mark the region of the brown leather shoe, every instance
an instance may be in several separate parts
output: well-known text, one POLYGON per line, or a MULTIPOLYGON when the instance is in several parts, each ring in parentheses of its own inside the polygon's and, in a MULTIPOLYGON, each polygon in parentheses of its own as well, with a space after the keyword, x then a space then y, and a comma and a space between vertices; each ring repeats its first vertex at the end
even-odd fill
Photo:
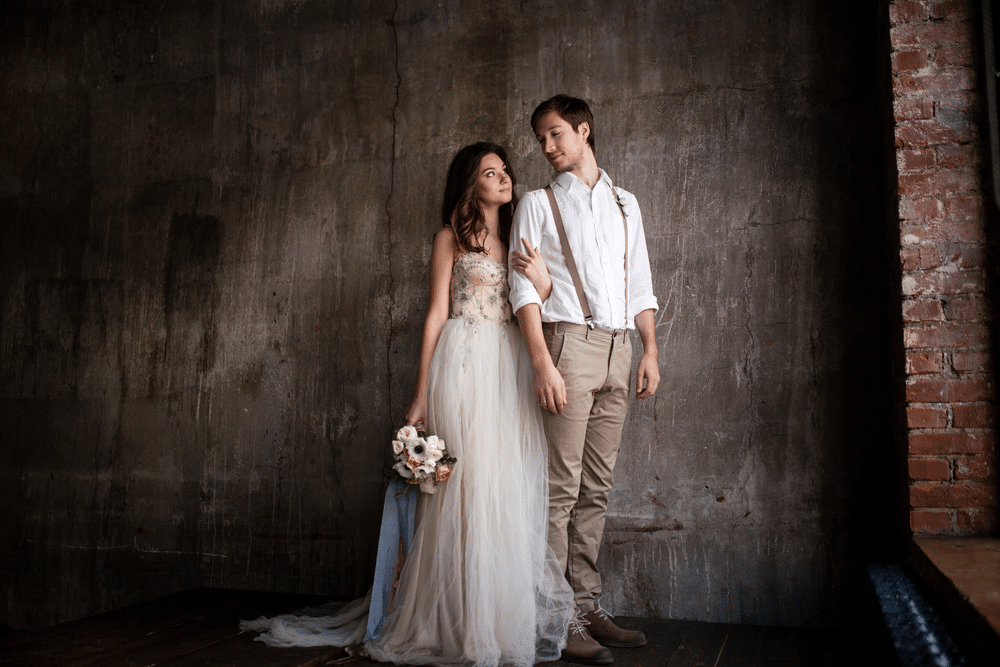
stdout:
POLYGON ((595 609, 582 615, 587 624, 589 632, 593 639, 605 646, 628 648, 639 647, 646 645, 647 641, 643 633, 636 630, 626 630, 618 627, 610 620, 611 616, 599 606, 595 609))
POLYGON ((562 651, 560 659, 567 662, 588 665, 606 665, 613 662, 613 656, 610 651, 599 644, 585 629, 586 622, 578 613, 575 618, 570 621, 566 647, 562 651))

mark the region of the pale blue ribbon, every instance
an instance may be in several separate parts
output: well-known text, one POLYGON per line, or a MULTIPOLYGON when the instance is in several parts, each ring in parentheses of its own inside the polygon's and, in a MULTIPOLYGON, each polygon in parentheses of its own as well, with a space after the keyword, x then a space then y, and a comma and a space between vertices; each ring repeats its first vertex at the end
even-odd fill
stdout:
POLYGON ((377 555, 377 559, 365 642, 376 639, 379 635, 386 616, 387 604, 392 588, 399 546, 401 539, 404 553, 409 553, 414 532, 415 510, 419 493, 414 485, 406 484, 402 478, 396 477, 390 483, 385 496, 377 555))

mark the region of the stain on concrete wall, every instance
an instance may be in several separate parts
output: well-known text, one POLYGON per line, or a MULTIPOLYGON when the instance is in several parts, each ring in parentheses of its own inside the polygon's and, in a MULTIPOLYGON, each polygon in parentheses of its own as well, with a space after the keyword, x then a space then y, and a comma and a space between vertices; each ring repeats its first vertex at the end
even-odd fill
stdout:
POLYGON ((410 399, 427 291, 427 265, 447 163, 462 145, 485 138, 507 145, 524 190, 543 186, 550 175, 527 125, 533 106, 556 91, 580 95, 593 103, 599 163, 641 202, 660 310, 656 318, 663 384, 657 398, 633 407, 627 426, 601 563, 607 576, 604 606, 617 613, 782 625, 828 623, 845 603, 851 568, 866 557, 881 526, 883 494, 875 487, 890 439, 882 163, 869 155, 882 142, 875 63, 878 23, 869 2, 803 3, 788 0, 499 3, 287 0, 90 3, 8 2, 1 13, 0 216, 6 222, 0 269, 0 496, 7 553, 0 555, 1 625, 36 627, 202 585, 353 596, 364 591, 370 578, 386 471, 385 441, 410 399))

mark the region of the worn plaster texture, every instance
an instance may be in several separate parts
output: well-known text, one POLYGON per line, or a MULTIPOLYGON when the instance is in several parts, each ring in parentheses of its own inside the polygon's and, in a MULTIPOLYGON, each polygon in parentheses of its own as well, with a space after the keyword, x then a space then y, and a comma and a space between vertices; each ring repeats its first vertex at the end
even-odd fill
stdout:
POLYGON ((507 145, 523 191, 543 186, 551 175, 527 126, 534 105, 558 91, 586 97, 594 108, 599 163, 641 202, 660 311, 656 319, 663 382, 658 397, 632 407, 622 445, 604 549, 605 607, 617 613, 760 624, 829 624, 847 604, 853 566, 869 557, 888 504, 878 487, 889 430, 882 163, 870 154, 881 142, 875 2, 806 3, 789 0, 459 2, 455 0, 82 2, 6 2, 0 44, 0 213, 6 233, 0 254, 0 525, 8 548, 0 556, 1 623, 17 628, 45 625, 196 586, 303 591, 346 597, 364 593, 373 565, 389 434, 401 422, 415 376, 430 249, 447 164, 461 145, 486 138, 507 145))

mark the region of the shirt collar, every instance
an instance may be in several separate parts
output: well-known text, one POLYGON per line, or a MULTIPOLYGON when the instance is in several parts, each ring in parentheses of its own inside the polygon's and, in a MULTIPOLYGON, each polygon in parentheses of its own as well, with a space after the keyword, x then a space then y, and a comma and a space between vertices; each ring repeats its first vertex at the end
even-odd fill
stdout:
MULTIPOLYGON (((589 192, 590 190, 579 177, 569 172, 562 172, 557 175, 553 182, 563 188, 566 192, 570 192, 573 187, 581 187, 585 189, 589 192)), ((604 170, 599 168, 599 177, 598 182, 594 187, 595 192, 602 181, 606 181, 609 186, 613 186, 611 179, 604 170)))

